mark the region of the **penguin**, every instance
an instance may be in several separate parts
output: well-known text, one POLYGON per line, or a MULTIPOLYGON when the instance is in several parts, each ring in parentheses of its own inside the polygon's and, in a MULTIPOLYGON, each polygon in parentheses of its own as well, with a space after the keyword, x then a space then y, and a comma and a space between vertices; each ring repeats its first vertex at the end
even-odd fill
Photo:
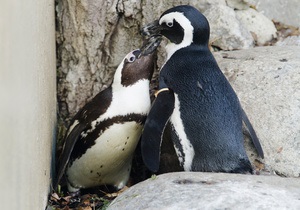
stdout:
POLYGON ((264 154, 258 138, 246 114, 243 109, 235 92, 220 69, 208 46, 210 31, 209 24, 205 16, 192 6, 180 5, 167 10, 161 15, 159 19, 143 27, 141 31, 144 36, 162 36, 170 40, 166 46, 167 58, 160 70, 158 90, 155 100, 147 117, 141 139, 141 150, 143 160, 148 169, 154 172, 159 171, 162 140, 167 131, 171 139, 181 170, 188 171, 239 173, 253 173, 253 169, 246 153, 243 142, 243 122, 247 128, 259 156, 264 158, 264 154))
POLYGON ((114 76, 113 81, 109 87, 99 93, 78 112, 71 121, 66 135, 62 153, 60 158, 55 188, 65 173, 67 183, 68 191, 72 193, 80 192, 79 189, 95 187, 102 185, 112 185, 118 190, 123 188, 126 184, 129 178, 133 154, 139 141, 144 123, 151 106, 149 89, 149 85, 154 69, 154 51, 141 50, 137 49, 127 54, 116 70, 114 76))

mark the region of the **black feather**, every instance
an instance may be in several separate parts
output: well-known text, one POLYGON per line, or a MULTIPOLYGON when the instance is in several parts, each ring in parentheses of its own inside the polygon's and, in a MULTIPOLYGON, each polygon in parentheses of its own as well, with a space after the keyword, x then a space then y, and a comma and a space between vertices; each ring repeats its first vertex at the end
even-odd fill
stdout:
POLYGON ((159 93, 153 104, 150 112, 146 120, 141 140, 141 148, 143 160, 148 169, 154 172, 157 172, 159 168, 160 156, 160 148, 165 127, 166 126, 173 111, 174 107, 174 93, 170 90, 159 93))
POLYGON ((248 130, 252 141, 257 151, 259 156, 262 158, 264 158, 264 153, 258 138, 254 129, 246 114, 244 110, 242 108, 242 117, 243 121, 245 124, 248 130))

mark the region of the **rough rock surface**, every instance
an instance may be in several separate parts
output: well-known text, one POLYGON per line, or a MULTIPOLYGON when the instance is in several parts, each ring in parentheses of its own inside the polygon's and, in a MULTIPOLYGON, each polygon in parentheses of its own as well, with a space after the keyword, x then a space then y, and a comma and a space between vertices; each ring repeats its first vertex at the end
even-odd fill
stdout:
POLYGON ((85 103, 90 98, 96 94, 108 84, 110 83, 113 74, 117 66, 121 60, 127 53, 133 49, 138 48, 141 42, 141 37, 138 30, 139 26, 138 20, 141 20, 141 7, 140 2, 134 1, 98 1, 94 0, 88 1, 76 1, 69 0, 65 1, 58 1, 57 10, 57 29, 58 57, 57 61, 58 71, 58 94, 60 114, 67 115, 63 117, 73 116, 85 103), (134 35, 139 38, 133 39, 134 35))
POLYGON ((265 16, 262 14, 251 8, 248 8, 250 9, 236 11, 237 18, 238 18, 247 29, 250 33, 251 32, 256 41, 258 45, 263 45, 272 40, 272 39, 277 37, 276 33, 277 31, 275 27, 274 23, 265 16))
POLYGON ((300 46, 300 36, 290 36, 282 40, 280 40, 275 44, 278 46, 300 46))
POLYGON ((213 7, 211 7, 203 13, 207 18, 210 24, 211 34, 210 39, 213 45, 218 47, 224 50, 243 49, 250 48, 254 46, 254 40, 251 34, 239 20, 237 19, 235 11, 231 8, 226 6, 220 5, 216 5, 213 7))
POLYGON ((254 1, 253 3, 254 0, 226 0, 227 5, 232 8, 234 9, 241 10, 248 9, 252 4, 253 6, 254 1))
POLYGON ((255 5, 256 5, 257 10, 260 11, 270 19, 274 19, 274 20, 282 22, 286 24, 298 27, 300 27, 300 4, 299 0, 253 0, 255 5))
POLYGON ((142 5, 143 17, 142 23, 144 24, 152 21, 159 18, 162 13, 163 12, 168 9, 178 5, 190 4, 189 5, 193 6, 203 12, 210 8, 219 5, 227 6, 225 0, 191 0, 187 2, 188 1, 182 0, 178 0, 164 1, 154 0, 152 1, 143 1, 142 5))
POLYGON ((121 210, 138 209, 170 209, 174 210, 185 209, 300 209, 300 183, 298 178, 283 178, 274 176, 229 174, 215 173, 185 172, 165 174, 152 178, 133 186, 123 193, 112 202, 108 208, 114 210, 123 209, 121 210))
POLYGON ((228 52, 221 52, 215 53, 215 55, 220 67, 234 88, 260 139, 265 153, 265 160, 266 167, 280 175, 298 177, 300 176, 300 125, 299 121, 300 117, 300 47, 296 46, 286 46, 284 47, 259 47, 251 49, 228 52))

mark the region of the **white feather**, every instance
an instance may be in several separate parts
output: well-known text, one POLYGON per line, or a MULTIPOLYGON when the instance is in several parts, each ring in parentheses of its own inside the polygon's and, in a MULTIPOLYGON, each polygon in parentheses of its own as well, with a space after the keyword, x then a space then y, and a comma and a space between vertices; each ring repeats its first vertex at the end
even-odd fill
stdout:
POLYGON ((69 135, 71 131, 75 128, 75 126, 79 124, 79 121, 77 120, 75 120, 71 126, 69 128, 67 135, 69 135))
POLYGON ((182 146, 182 150, 183 154, 181 154, 181 151, 177 148, 175 147, 176 152, 180 162, 182 164, 185 171, 191 171, 192 162, 195 154, 194 149, 187 136, 185 132, 184 126, 180 115, 180 104, 177 93, 174 93, 175 97, 175 104, 173 113, 171 116, 170 121, 174 128, 179 139, 180 145, 182 146), (184 155, 184 159, 183 161, 183 157, 184 155))

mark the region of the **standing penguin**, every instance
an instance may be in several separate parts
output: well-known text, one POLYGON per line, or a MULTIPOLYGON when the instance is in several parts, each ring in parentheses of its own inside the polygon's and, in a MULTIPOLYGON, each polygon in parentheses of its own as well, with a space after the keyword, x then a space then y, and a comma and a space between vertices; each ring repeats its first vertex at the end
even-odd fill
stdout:
POLYGON ((181 168, 186 171, 220 172, 243 173, 252 172, 253 170, 244 148, 242 127, 244 122, 248 129, 255 147, 263 159, 264 155, 258 139, 247 117, 240 104, 236 94, 218 66, 208 46, 210 30, 208 21, 198 10, 191 6, 184 5, 172 8, 164 12, 158 20, 144 27, 142 33, 148 36, 165 36, 170 42, 166 47, 167 59, 161 69, 159 77, 159 90, 146 121, 142 137, 142 154, 145 165, 153 172, 158 171, 160 162, 160 149, 162 138, 165 132, 166 128, 170 128, 169 134, 174 146, 181 168))
POLYGON ((78 112, 72 120, 66 136, 62 154, 60 159, 56 187, 65 172, 69 192, 75 192, 82 188, 88 188, 103 185, 112 185, 119 189, 125 186, 129 178, 133 154, 140 138, 144 122, 151 106, 149 90, 149 85, 154 69, 154 53, 139 50, 135 50, 126 55, 116 70, 112 84, 106 89, 98 94, 78 112))

